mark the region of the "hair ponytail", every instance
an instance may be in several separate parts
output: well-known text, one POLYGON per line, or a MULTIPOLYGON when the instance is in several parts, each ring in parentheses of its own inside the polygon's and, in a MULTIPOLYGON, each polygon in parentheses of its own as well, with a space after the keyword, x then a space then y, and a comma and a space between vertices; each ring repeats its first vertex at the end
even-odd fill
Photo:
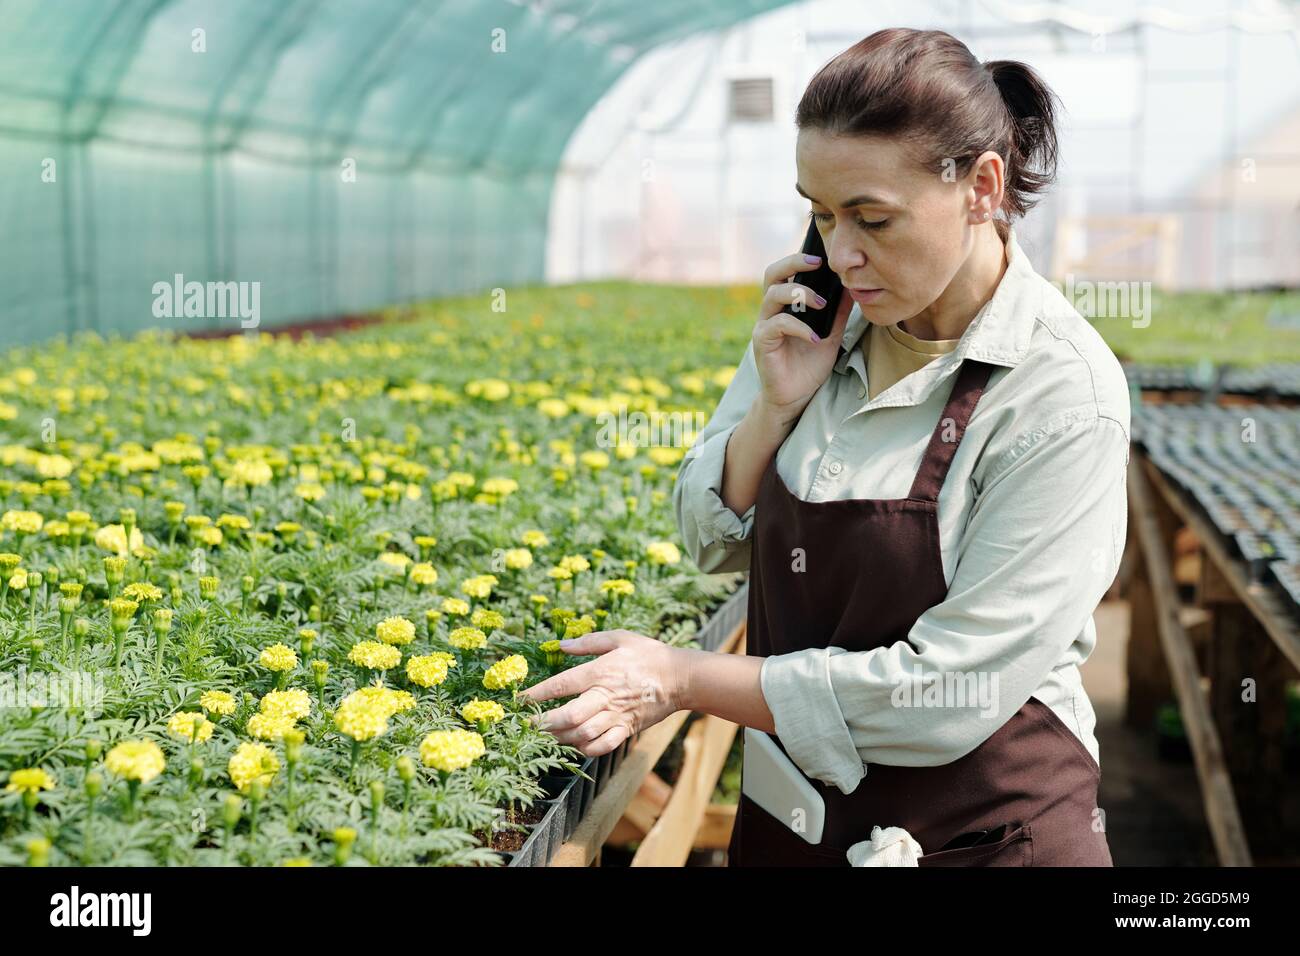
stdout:
POLYGON ((1032 68, 1019 61, 997 60, 984 63, 1006 106, 1013 126, 1013 155, 1004 157, 1007 163, 1005 208, 1014 215, 1022 215, 1036 203, 1034 196, 1044 191, 1055 178, 1058 150, 1055 96, 1032 68))
MULTIPOLYGON (((1057 111, 1054 94, 1031 68, 1018 61, 999 60, 981 64, 964 44, 946 32, 892 28, 874 32, 826 64, 811 80, 795 112, 797 128, 820 130, 832 135, 879 135, 903 137, 918 147, 922 164, 938 173, 954 168, 959 176, 967 175, 978 156, 988 149, 997 152, 1005 162, 1004 196, 1000 210, 1008 220, 1024 214, 1055 178, 1058 146, 1055 126, 1057 111)), ((999 231, 1005 235, 1005 223, 995 219, 999 231)))

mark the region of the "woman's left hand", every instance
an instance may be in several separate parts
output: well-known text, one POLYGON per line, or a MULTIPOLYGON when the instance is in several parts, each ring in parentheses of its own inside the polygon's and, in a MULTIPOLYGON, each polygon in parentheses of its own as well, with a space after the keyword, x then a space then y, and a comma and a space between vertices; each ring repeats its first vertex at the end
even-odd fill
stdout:
POLYGON ((561 742, 578 748, 585 756, 598 756, 615 750, 625 739, 653 725, 682 708, 683 666, 680 651, 652 638, 620 629, 592 633, 560 643, 563 651, 574 656, 598 655, 597 659, 563 671, 519 693, 522 698, 538 701, 577 695, 574 699, 537 717, 535 726, 552 732, 561 742))

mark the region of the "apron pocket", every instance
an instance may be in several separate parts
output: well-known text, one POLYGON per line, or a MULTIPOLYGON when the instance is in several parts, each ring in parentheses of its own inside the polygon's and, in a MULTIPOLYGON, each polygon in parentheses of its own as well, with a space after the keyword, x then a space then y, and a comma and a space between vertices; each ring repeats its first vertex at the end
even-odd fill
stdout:
POLYGON ((969 867, 1012 867, 1033 865, 1033 843, 1031 827, 1026 824, 1014 828, 1003 838, 997 842, 938 851, 920 856, 917 860, 918 867, 934 866, 969 867))

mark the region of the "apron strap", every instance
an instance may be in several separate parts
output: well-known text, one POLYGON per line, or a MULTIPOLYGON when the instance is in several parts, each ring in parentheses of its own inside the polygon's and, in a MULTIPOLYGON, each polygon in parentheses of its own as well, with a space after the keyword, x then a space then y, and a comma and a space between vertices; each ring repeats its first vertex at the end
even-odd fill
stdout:
POLYGON ((968 422, 993 370, 992 364, 966 358, 959 369, 948 401, 933 432, 908 498, 936 501, 947 475, 950 465, 964 434, 968 422))

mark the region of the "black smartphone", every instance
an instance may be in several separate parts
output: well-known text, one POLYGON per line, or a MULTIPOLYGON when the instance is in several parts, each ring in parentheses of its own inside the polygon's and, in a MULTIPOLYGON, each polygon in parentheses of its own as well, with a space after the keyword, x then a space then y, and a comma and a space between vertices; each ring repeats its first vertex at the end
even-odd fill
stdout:
POLYGON ((814 307, 812 296, 808 296, 806 302, 788 305, 783 311, 803 321, 822 338, 828 337, 831 333, 843 291, 843 286, 837 275, 829 266, 825 249, 815 219, 809 225, 801 253, 819 256, 822 263, 814 270, 803 271, 794 274, 794 281, 805 286, 826 300, 826 305, 820 308, 814 307))

